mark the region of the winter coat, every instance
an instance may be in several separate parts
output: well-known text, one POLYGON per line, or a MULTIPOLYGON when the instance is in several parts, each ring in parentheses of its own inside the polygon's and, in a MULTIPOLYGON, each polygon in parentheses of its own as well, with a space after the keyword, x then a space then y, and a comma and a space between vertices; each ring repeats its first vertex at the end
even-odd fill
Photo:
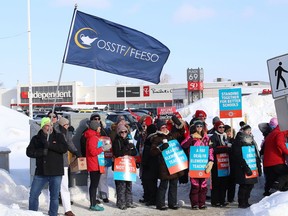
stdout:
POLYGON ((61 132, 64 136, 64 138, 68 146, 68 150, 64 155, 63 153, 63 157, 64 167, 68 167, 69 166, 68 155, 68 151, 69 151, 74 154, 74 155, 79 156, 80 154, 75 146, 72 140, 72 133, 63 127, 61 126, 59 126, 60 133, 61 132))
POLYGON ((98 143, 100 135, 98 132, 89 128, 85 131, 84 135, 86 139, 86 155, 87 167, 87 171, 98 171, 100 170, 97 156, 103 152, 103 151, 102 147, 98 148, 98 143))
POLYGON ((129 139, 128 136, 124 139, 120 136, 117 134, 112 144, 113 153, 114 157, 121 157, 126 155, 131 156, 135 156, 137 155, 137 151, 135 145, 133 143, 129 143, 129 139))
POLYGON ((210 140, 207 134, 205 133, 203 137, 198 133, 196 132, 191 135, 191 136, 186 138, 181 144, 181 145, 184 149, 188 149, 188 153, 189 151, 190 146, 205 146, 209 146, 209 150, 209 154, 208 159, 210 161, 214 161, 213 148, 212 149, 209 145, 209 140, 210 140))
POLYGON ((288 150, 286 146, 286 143, 287 131, 280 131, 280 129, 278 125, 272 132, 268 134, 268 135, 265 139, 265 144, 263 161, 263 165, 264 167, 268 167, 277 165, 281 164, 285 164, 285 155, 288 155, 288 150))
POLYGON ((35 175, 51 176, 55 176, 64 175, 63 154, 67 152, 68 147, 63 135, 54 131, 49 135, 49 140, 47 144, 47 136, 41 129, 37 135, 33 136, 26 150, 26 155, 31 158, 36 158, 36 166, 35 175), (44 155, 43 152, 45 148, 48 148, 47 156, 44 155))
POLYGON ((163 142, 163 139, 171 140, 175 139, 173 135, 171 133, 165 134, 159 131, 157 131, 153 137, 151 139, 151 147, 150 152, 152 156, 158 156, 159 162, 159 169, 158 178, 162 180, 169 180, 177 178, 185 174, 183 173, 185 172, 181 171, 171 175, 170 174, 167 167, 163 157, 162 155, 162 151, 159 148, 160 144, 161 146, 163 142))
POLYGON ((232 152, 234 160, 235 165, 234 167, 235 179, 235 183, 240 184, 254 184, 258 182, 257 177, 251 178, 247 178, 245 173, 247 169, 248 165, 245 160, 242 153, 242 147, 247 146, 251 146, 255 148, 255 153, 257 169, 260 177, 262 173, 261 165, 261 161, 258 150, 257 145, 252 135, 248 135, 240 131, 241 132, 238 132, 234 142, 232 146, 232 152))
POLYGON ((159 168, 159 162, 158 155, 154 156, 152 156, 150 152, 152 143, 151 142, 151 138, 152 138, 154 134, 149 134, 144 143, 144 147, 143 151, 141 164, 142 166, 142 179, 156 179, 158 178, 159 168))
MULTIPOLYGON (((228 176, 218 176, 218 164, 217 155, 223 154, 224 153, 228 154, 228 157, 231 153, 231 148, 230 148, 226 145, 228 144, 226 132, 221 134, 216 130, 215 130, 213 135, 210 138, 211 144, 213 149, 214 157, 214 162, 213 167, 211 172, 212 176, 212 183, 214 180, 214 185, 215 185, 224 178, 228 178, 228 176)), ((229 164, 230 166, 230 163, 229 164)))

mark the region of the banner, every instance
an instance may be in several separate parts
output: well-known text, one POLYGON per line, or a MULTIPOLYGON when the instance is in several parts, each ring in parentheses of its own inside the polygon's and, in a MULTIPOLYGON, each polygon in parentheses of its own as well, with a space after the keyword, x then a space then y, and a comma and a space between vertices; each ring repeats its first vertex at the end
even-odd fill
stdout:
POLYGON ((162 151, 162 155, 163 157, 169 172, 171 175, 175 173, 179 172, 188 168, 188 160, 186 155, 182 148, 177 140, 171 140, 168 142, 169 146, 168 148, 162 151))
POLYGON ((126 156, 115 158, 114 163, 114 180, 132 181, 135 182, 136 180, 136 165, 134 157, 125 155, 126 156))
POLYGON ((252 171, 252 175, 250 176, 245 175, 246 178, 253 178, 258 177, 258 170, 257 166, 256 157, 255 147, 253 146, 242 146, 242 154, 244 159, 251 170, 252 171))
POLYGON ((192 178, 208 178, 210 177, 210 173, 206 173, 205 170, 205 168, 208 162, 209 152, 209 147, 207 146, 190 146, 190 154, 189 159, 190 157, 189 166, 189 176, 192 178))
POLYGON ((229 154, 227 153, 216 154, 217 160, 218 176, 219 177, 224 177, 229 176, 230 172, 230 171, 229 154))
POLYGON ((71 30, 63 59, 63 63, 71 64, 100 70, 115 74, 147 81, 157 84, 160 82, 160 76, 162 69, 168 58, 170 51, 167 47, 153 37, 138 31, 104 19, 81 12, 76 10, 76 12, 73 17, 74 23, 72 20, 71 30))

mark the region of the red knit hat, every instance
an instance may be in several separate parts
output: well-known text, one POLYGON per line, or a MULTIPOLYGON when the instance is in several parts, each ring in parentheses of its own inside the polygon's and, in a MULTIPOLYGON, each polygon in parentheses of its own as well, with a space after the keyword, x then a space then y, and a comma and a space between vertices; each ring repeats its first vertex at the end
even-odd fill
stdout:
POLYGON ((206 115, 205 111, 201 110, 196 110, 195 114, 195 118, 203 117, 207 117, 207 113, 206 115))
POLYGON ((223 122, 219 120, 220 121, 217 121, 214 125, 215 130, 216 129, 220 126, 223 125, 224 127, 224 123, 223 122))

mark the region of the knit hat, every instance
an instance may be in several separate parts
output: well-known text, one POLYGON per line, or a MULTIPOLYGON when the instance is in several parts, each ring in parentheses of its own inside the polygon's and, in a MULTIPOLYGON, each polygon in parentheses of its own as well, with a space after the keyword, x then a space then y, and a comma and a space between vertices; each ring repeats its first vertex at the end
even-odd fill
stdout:
POLYGON ((119 115, 117 118, 117 124, 123 120, 126 121, 125 117, 123 115, 119 115))
POLYGON ((247 124, 246 124, 242 126, 241 129, 243 131, 250 129, 251 129, 251 126, 247 124))
POLYGON ((98 121, 94 120, 92 120, 91 122, 90 120, 90 125, 89 125, 91 129, 97 131, 98 128, 101 127, 100 123, 98 121))
POLYGON ((214 125, 215 130, 216 129, 220 126, 223 125, 224 127, 224 123, 223 122, 219 120, 220 121, 216 121, 214 125))
POLYGON ((196 120, 195 122, 194 120, 193 126, 196 127, 197 125, 201 125, 203 128, 204 125, 202 121, 200 120, 196 120))
POLYGON ((47 117, 51 117, 55 115, 58 121, 58 114, 55 110, 54 112, 54 115, 51 115, 52 111, 51 109, 47 114, 47 117))
POLYGON ((201 110, 196 110, 195 115, 196 118, 203 117, 207 117, 207 113, 206 115, 205 111, 201 110))
POLYGON ((220 121, 220 118, 217 116, 215 116, 212 120, 212 124, 214 125, 217 121, 220 121))
POLYGON ((271 119, 269 123, 269 125, 271 128, 272 129, 276 128, 278 125, 278 119, 275 117, 271 118, 271 119))
POLYGON ((92 115, 91 113, 90 120, 90 121, 95 120, 94 118, 98 117, 100 121, 101 118, 99 114, 97 113, 93 113, 92 115))
POLYGON ((157 124, 157 130, 160 130, 162 126, 166 125, 166 122, 164 120, 158 119, 157 124))
POLYGON ((147 129, 147 135, 149 135, 156 132, 157 130, 156 125, 152 124, 148 126, 147 129))
POLYGON ((117 126, 117 134, 120 134, 121 131, 127 131, 128 130, 127 127, 124 126, 126 125, 120 124, 117 126))
POLYGON ((41 128, 42 128, 46 125, 50 125, 51 123, 51 119, 48 117, 43 117, 41 120, 41 128))
POLYGON ((224 125, 225 131, 226 132, 231 131, 231 126, 227 125, 224 125))
POLYGON ((61 124, 62 128, 64 125, 69 125, 69 120, 67 118, 63 117, 61 117, 58 122, 60 126, 61 124))
POLYGON ((247 124, 243 121, 241 121, 240 120, 239 125, 241 128, 245 125, 247 124))

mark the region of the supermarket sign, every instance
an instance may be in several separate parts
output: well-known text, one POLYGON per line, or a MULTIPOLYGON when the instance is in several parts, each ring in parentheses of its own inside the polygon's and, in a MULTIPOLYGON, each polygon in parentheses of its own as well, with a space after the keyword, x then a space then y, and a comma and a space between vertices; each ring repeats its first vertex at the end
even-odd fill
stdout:
POLYGON ((242 97, 241 88, 234 88, 232 89, 220 89, 219 92, 219 102, 220 118, 237 118, 242 117, 242 97))

